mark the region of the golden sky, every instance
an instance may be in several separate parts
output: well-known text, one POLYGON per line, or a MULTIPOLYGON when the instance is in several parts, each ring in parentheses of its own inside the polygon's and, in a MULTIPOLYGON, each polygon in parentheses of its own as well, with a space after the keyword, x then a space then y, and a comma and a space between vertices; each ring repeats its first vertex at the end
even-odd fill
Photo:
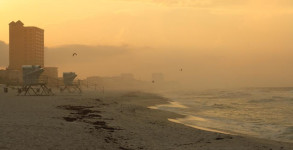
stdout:
POLYGON ((45 46, 55 46, 69 44, 112 45, 124 45, 122 44, 141 46, 191 46, 204 47, 208 44, 212 47, 216 47, 224 45, 243 44, 243 42, 252 42, 251 37, 259 42, 271 42, 270 36, 277 36, 282 39, 286 40, 292 37, 292 28, 293 0, 40 0, 0 0, 0 39, 8 43, 8 22, 21 19, 28 26, 37 26, 45 29, 45 46))
POLYGON ((293 0, 287 0, 0 0, 0 41, 8 42, 8 22, 20 20, 27 26, 35 26, 45 29, 45 46, 49 48, 46 58, 46 64, 52 66, 58 66, 60 72, 73 70, 85 77, 91 75, 117 75, 121 73, 134 73, 137 77, 147 79, 152 72, 161 72, 166 74, 166 78, 172 79, 192 79, 196 83, 227 85, 241 85, 276 86, 293 85, 293 0), (79 51, 80 55, 84 52, 84 57, 76 58, 73 63, 69 54, 67 59, 67 54, 77 48, 84 49, 79 51), (187 71, 184 76, 178 74, 178 68, 184 66, 187 71), (100 69, 89 70, 87 66, 100 69))

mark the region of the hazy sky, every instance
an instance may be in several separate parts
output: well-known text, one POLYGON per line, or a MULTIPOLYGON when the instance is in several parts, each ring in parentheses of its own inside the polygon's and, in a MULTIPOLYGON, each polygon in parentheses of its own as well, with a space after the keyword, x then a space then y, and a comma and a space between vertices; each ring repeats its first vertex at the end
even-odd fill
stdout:
POLYGON ((8 42, 8 23, 13 20, 21 20, 28 26, 32 25, 44 28, 46 32, 46 46, 54 46, 68 44, 115 45, 128 44, 142 46, 185 46, 208 47, 214 47, 230 45, 249 44, 257 43, 262 44, 273 41, 277 39, 283 42, 288 41, 292 36, 292 28, 293 0, 40 0, 0 0, 0 39, 8 42))
POLYGON ((69 49, 82 48, 88 50, 86 54, 92 61, 86 61, 80 60, 76 62, 78 66, 77 72, 85 71, 83 65, 98 66, 100 70, 89 71, 83 76, 96 74, 105 75, 114 75, 123 72, 132 72, 143 78, 147 76, 152 72, 163 72, 172 79, 183 78, 173 71, 181 67, 187 67, 190 72, 185 74, 184 78, 199 80, 204 83, 211 82, 221 84, 239 84, 256 85, 293 85, 293 33, 293 0, 287 0, 0 0, 0 39, 8 44, 8 22, 22 20, 26 26, 37 26, 45 29, 45 45, 50 56, 46 58, 46 65, 59 65, 61 71, 69 70, 71 65, 67 65, 53 61, 56 50, 66 53, 69 49), (116 56, 98 53, 109 49, 116 56), (123 61, 115 65, 115 60, 123 61), (96 60, 92 54, 99 55, 96 60), (99 59, 103 56, 104 61, 99 59))

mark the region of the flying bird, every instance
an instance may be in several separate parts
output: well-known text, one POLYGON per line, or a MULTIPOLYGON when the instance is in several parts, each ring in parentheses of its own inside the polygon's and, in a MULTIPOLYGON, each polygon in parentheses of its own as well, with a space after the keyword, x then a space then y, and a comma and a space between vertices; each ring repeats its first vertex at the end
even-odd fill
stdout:
POLYGON ((183 71, 182 67, 180 70, 181 71, 183 71))
POLYGON ((152 79, 152 83, 155 83, 154 79, 153 81, 152 79))
POLYGON ((77 56, 76 52, 75 54, 74 52, 72 56, 77 56))

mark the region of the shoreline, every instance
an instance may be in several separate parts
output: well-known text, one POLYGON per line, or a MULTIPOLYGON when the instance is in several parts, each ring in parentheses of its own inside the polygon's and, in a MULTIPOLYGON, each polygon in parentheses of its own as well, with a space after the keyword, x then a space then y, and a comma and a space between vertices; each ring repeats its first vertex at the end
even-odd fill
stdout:
MULTIPOLYGON (((185 124, 179 121, 178 119, 183 119, 189 117, 195 118, 194 116, 190 116, 182 114, 181 114, 174 112, 175 113, 179 115, 183 115, 183 117, 179 118, 172 119, 168 118, 168 121, 180 124, 184 124, 183 125, 197 129, 206 131, 211 132, 219 133, 229 135, 241 135, 239 134, 234 134, 223 131, 218 130, 214 129, 211 129, 203 127, 193 125, 185 124)), ((152 106, 149 106, 148 108, 156 110, 161 110, 157 107, 165 106, 170 107, 183 108, 187 108, 187 107, 178 103, 174 101, 169 100, 168 99, 167 104, 160 104, 152 106)), ((202 120, 205 118, 196 118, 202 120)), ((165 111, 169 112, 171 111, 163 110, 161 111, 165 111)))
MULTIPOLYGON (((230 135, 246 137, 272 141, 277 142, 282 142, 286 143, 293 144, 293 142, 289 140, 272 139, 263 137, 260 137, 249 134, 242 133, 234 131, 224 130, 213 128, 206 127, 202 126, 193 125, 192 123, 184 123, 184 120, 204 121, 207 121, 207 119, 202 117, 198 117, 193 115, 190 115, 170 110, 166 109, 160 109, 160 107, 175 108, 189 108, 189 107, 169 98, 166 97, 168 96, 163 96, 163 97, 171 100, 168 100, 168 104, 160 104, 153 106, 152 106, 148 108, 155 109, 164 111, 168 111, 172 112, 180 114, 178 115, 182 115, 184 116, 179 118, 173 119, 167 119, 170 121, 175 123, 182 124, 186 126, 205 131, 218 133, 230 135)), ((155 93, 160 96, 161 94, 159 93, 155 93)))
POLYGON ((237 134, 234 134, 218 130, 206 128, 198 126, 185 124, 180 122, 181 121, 179 121, 175 119, 167 119, 170 121, 175 123, 182 124, 186 126, 194 128, 200 130, 211 132, 224 134, 228 135, 232 135, 237 136, 237 134))
POLYGON ((140 92, 121 92, 113 91, 102 95, 92 92, 86 92, 81 96, 65 96, 43 97, 26 97, 6 96, 0 93, 0 113, 3 117, 0 120, 0 133, 0 149, 31 149, 114 149, 134 150, 139 149, 156 149, 160 150, 169 149, 189 150, 196 149, 202 150, 209 149, 230 149, 251 150, 255 149, 259 150, 278 149, 286 150, 293 149, 293 144, 249 137, 245 136, 229 135, 201 130, 167 120, 185 117, 182 115, 166 111, 151 109, 147 107, 162 104, 168 104, 168 99, 155 94, 140 92))

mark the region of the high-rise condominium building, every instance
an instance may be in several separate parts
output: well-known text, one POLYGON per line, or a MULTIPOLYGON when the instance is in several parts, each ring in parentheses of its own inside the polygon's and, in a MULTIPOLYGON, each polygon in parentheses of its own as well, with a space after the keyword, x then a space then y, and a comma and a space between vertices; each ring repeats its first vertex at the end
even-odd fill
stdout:
POLYGON ((12 21, 9 25, 9 65, 8 69, 11 70, 21 70, 22 65, 39 65, 44 68, 44 30, 37 27, 25 27, 23 23, 21 21, 17 21, 17 22, 12 21))

